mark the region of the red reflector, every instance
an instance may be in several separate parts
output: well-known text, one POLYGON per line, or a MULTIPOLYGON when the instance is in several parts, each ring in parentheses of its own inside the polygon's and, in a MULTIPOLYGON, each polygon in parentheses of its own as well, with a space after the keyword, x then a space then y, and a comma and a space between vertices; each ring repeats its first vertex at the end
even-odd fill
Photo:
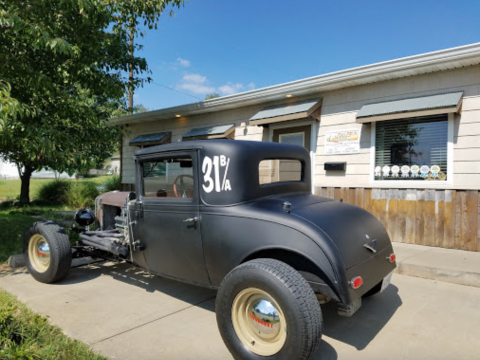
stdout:
POLYGON ((353 278, 350 283, 353 289, 358 289, 363 283, 363 279, 359 276, 354 278, 353 278))
POLYGON ((387 258, 391 263, 395 262, 396 258, 396 255, 393 253, 387 258))

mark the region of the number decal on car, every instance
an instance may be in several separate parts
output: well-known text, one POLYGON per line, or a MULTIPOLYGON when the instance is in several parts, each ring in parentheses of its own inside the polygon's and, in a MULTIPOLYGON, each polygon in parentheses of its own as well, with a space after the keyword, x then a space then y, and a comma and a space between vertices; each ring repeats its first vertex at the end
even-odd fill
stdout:
POLYGON ((217 192, 227 191, 231 191, 231 187, 230 180, 227 178, 230 159, 223 155, 218 156, 213 156, 213 161, 210 157, 206 156, 203 161, 202 168, 203 176, 204 180, 203 189, 206 193, 210 193, 214 190, 217 192), (223 169, 223 175, 221 174, 223 169), (213 173, 213 179, 212 176, 212 171, 213 173))

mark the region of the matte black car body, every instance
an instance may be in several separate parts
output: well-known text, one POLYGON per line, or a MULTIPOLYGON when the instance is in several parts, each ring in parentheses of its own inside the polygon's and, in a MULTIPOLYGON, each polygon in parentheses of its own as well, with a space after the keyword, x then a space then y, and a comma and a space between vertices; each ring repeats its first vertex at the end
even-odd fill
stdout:
POLYGON ((128 211, 133 224, 130 229, 132 241, 142 244, 141 251, 132 251, 130 260, 136 265, 153 273, 216 289, 228 273, 242 263, 257 258, 274 258, 290 265, 304 276, 316 293, 325 295, 346 306, 359 302, 361 296, 378 284, 395 268, 395 262, 390 262, 388 258, 393 251, 387 232, 375 217, 359 207, 311 194, 311 163, 309 154, 303 147, 272 143, 226 140, 208 140, 185 142, 151 147, 135 152, 137 199, 129 202, 128 211), (187 155, 192 158, 195 183, 195 193, 193 199, 142 198, 142 162, 172 155, 187 155), (259 185, 259 162, 265 159, 298 159, 302 164, 301 181, 259 185), (218 180, 223 184, 212 187, 205 163, 217 157, 228 163, 218 180), (362 276, 364 284, 354 291, 349 282, 356 276, 362 276), (373 244, 376 248, 368 250, 368 244, 373 244))

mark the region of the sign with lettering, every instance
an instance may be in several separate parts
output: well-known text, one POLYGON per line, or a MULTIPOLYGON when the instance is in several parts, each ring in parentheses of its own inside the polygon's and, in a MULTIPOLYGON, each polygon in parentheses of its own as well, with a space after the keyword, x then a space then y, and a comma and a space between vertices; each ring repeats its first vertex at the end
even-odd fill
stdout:
POLYGON ((361 128, 356 129, 336 130, 327 131, 325 135, 325 155, 333 155, 352 154, 359 153, 360 149, 360 142, 361 128))

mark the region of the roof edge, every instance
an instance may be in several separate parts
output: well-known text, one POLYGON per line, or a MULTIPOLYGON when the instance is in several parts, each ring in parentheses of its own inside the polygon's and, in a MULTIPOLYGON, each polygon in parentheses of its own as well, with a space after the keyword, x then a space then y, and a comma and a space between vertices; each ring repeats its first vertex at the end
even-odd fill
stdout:
POLYGON ((400 73, 395 77, 406 76, 403 72, 413 69, 424 68, 426 72, 432 72, 441 71, 438 65, 452 63, 477 57, 480 64, 480 42, 468 45, 452 48, 386 61, 325 74, 253 90, 209 100, 135 114, 109 119, 109 125, 120 125, 174 118, 178 113, 182 116, 188 116, 203 113, 225 110, 240 106, 248 106, 281 99, 289 93, 302 91, 304 95, 309 92, 319 92, 335 85, 337 89, 358 85, 352 85, 352 81, 364 80, 363 84, 369 83, 368 78, 387 73, 400 73))

